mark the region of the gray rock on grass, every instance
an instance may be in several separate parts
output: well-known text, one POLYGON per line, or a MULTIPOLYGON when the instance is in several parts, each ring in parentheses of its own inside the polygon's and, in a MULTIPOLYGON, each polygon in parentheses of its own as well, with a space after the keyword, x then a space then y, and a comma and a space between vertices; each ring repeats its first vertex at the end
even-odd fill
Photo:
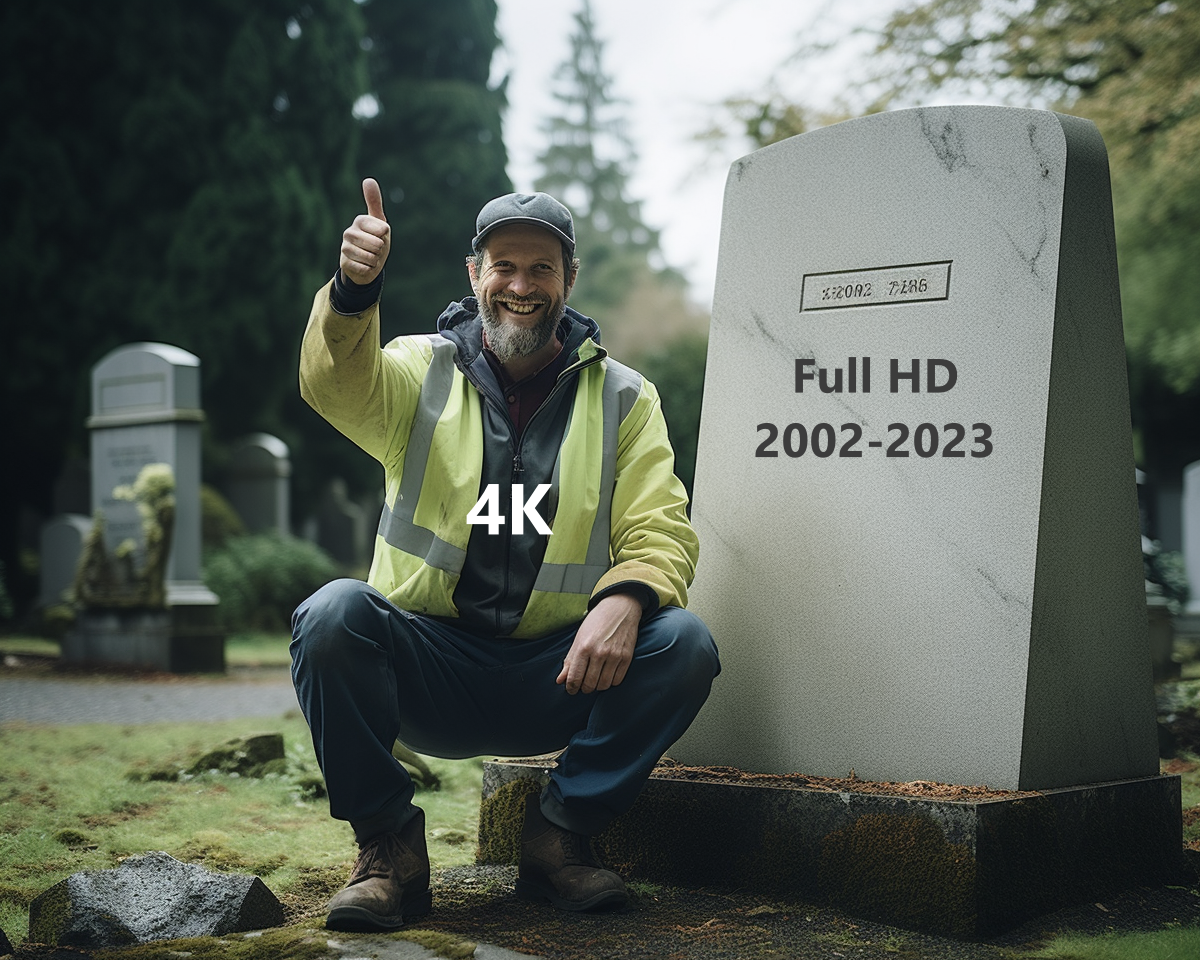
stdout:
POLYGON ((242 874, 218 874, 196 864, 185 864, 162 852, 154 852, 128 859, 115 870, 86 871, 74 874, 40 894, 30 905, 29 941, 84 947, 116 947, 185 937, 214 936, 278 926, 284 922, 283 906, 258 877, 242 874))

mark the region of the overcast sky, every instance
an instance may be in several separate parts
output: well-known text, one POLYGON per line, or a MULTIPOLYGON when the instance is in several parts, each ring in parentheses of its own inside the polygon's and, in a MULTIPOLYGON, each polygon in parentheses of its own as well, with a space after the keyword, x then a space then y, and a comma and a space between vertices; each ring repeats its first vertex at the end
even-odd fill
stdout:
MULTIPOLYGON (((774 79, 786 92, 813 107, 828 106, 847 82, 848 65, 864 48, 864 42, 851 40, 842 54, 828 57, 819 65, 781 67, 805 39, 846 35, 855 25, 878 23, 900 0, 859 0, 854 4, 824 0, 593 0, 592 10, 604 48, 604 65, 625 105, 628 128, 638 156, 631 183, 631 195, 641 202, 644 222, 661 231, 665 260, 688 276, 695 300, 709 307, 714 284, 724 182, 730 163, 750 149, 745 142, 729 142, 718 156, 696 141, 696 135, 712 126, 724 99, 762 93, 774 79)), ((530 191, 538 169, 534 160, 546 142, 541 126, 558 108, 551 95, 553 73, 567 56, 579 0, 499 0, 498 30, 504 46, 495 59, 495 76, 509 75, 509 107, 505 120, 505 141, 509 154, 509 172, 518 191, 530 191)))

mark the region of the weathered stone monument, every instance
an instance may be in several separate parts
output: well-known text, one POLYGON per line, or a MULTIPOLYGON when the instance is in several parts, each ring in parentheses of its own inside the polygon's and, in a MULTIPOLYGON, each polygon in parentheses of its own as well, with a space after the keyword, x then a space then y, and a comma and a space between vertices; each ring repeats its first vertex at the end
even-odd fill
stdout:
MULTIPOLYGON (((701 555, 690 603, 716 636, 724 668, 700 717, 668 754, 684 766, 840 779, 836 786, 806 790, 755 781, 685 783, 667 766, 607 841, 612 859, 664 879, 706 869, 678 859, 699 848, 736 883, 783 885, 888 921, 974 935, 1109 886, 1163 878, 1181 859, 1179 781, 1159 775, 1146 608, 1106 152, 1092 123, 1048 112, 998 107, 938 107, 899 111, 841 123, 767 147, 733 164, 727 183, 693 502, 701 555), (915 781, 992 788, 947 803, 915 781), (857 788, 862 781, 890 783, 894 796, 857 788)), ((494 796, 504 802, 503 771, 489 769, 494 796)))
POLYGON ((291 469, 290 454, 287 446, 280 438, 264 433, 257 433, 244 438, 237 446, 232 454, 226 493, 230 503, 238 513, 248 533, 275 532, 286 536, 290 531, 290 483, 291 469))
POLYGON ((87 423, 91 433, 93 511, 103 517, 105 543, 110 553, 129 540, 144 551, 142 518, 135 503, 114 495, 119 488, 131 488, 145 465, 168 464, 174 476, 174 514, 165 579, 165 620, 160 616, 142 617, 132 630, 141 638, 133 645, 121 639, 131 631, 112 611, 83 609, 73 632, 64 643, 64 658, 129 663, 180 672, 224 669, 224 636, 215 619, 217 597, 202 583, 200 565, 200 429, 204 417, 200 402, 200 360, 177 346, 155 343, 136 343, 117 348, 104 357, 92 371, 92 414, 87 423))

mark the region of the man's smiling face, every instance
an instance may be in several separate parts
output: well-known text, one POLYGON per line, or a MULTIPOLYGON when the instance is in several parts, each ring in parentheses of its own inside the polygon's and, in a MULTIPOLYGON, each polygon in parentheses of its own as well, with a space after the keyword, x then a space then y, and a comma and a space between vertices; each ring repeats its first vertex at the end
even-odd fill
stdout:
POLYGON ((535 225, 518 223, 496 229, 488 235, 480 266, 469 260, 469 272, 473 289, 480 305, 480 312, 489 346, 502 363, 517 357, 531 356, 550 342, 562 317, 573 277, 564 277, 563 246, 556 236, 535 225))

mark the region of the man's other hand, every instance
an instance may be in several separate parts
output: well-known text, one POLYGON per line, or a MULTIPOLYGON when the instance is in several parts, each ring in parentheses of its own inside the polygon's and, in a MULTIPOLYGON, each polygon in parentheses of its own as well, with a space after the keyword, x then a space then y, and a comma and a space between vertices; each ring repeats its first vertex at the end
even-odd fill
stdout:
POLYGON ((565 685, 568 694, 602 692, 622 682, 630 665, 637 640, 642 607, 639 601, 630 594, 615 593, 605 597, 591 609, 581 624, 556 682, 565 685))
POLYGON ((390 227, 385 217, 380 187, 374 179, 368 178, 363 181, 363 194, 368 213, 358 215, 344 233, 340 253, 340 268, 343 278, 360 285, 367 285, 377 278, 382 271, 390 250, 390 227))

